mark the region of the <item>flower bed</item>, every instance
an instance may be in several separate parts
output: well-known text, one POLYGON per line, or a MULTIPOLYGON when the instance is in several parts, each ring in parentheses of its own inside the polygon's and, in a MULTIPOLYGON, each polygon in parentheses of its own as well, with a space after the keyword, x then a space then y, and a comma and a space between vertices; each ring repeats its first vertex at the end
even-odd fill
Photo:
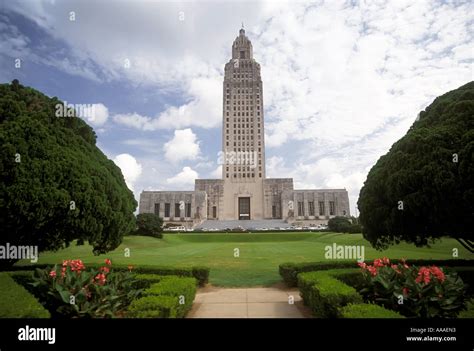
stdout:
MULTIPOLYGON (((290 287, 294 287, 297 286, 297 276, 299 273, 334 269, 350 268, 354 268, 354 260, 349 261, 316 262, 286 263, 279 264, 279 272, 286 285, 290 287)), ((452 267, 460 270, 461 271, 467 270, 468 273, 465 275, 474 276, 472 273, 472 268, 474 265, 474 260, 457 259, 441 260, 420 259, 416 260, 406 260, 408 264, 420 266, 428 266, 434 264, 438 266, 452 267)), ((397 263, 401 260, 394 259, 391 263, 397 263)), ((366 263, 370 264, 373 262, 371 261, 366 263)))
MULTIPOLYGON (((153 266, 133 266, 133 272, 137 274, 149 274, 165 276, 166 275, 174 275, 186 277, 195 277, 201 287, 208 283, 210 271, 208 267, 201 266, 181 267, 153 266)), ((16 265, 12 267, 11 271, 16 271, 40 269, 50 269, 51 265, 43 264, 38 264, 36 265, 16 265)), ((125 272, 129 271, 129 265, 120 265, 114 264, 114 272, 125 272)), ((87 267, 95 269, 100 269, 101 265, 95 264, 88 264, 87 267)))
POLYGON ((366 300, 371 301, 409 317, 421 317, 425 318, 436 317, 455 317, 464 308, 465 300, 465 287, 461 278, 454 272, 447 273, 437 266, 412 266, 403 261, 396 264, 392 263, 388 258, 374 260, 373 264, 359 263, 366 282, 365 287, 361 292, 366 300))
POLYGON ((140 289, 135 288, 136 282, 131 266, 129 272, 114 272, 110 260, 106 259, 104 265, 97 268, 87 268, 81 260, 64 260, 61 266, 56 265, 51 269, 37 269, 33 277, 32 286, 36 295, 47 307, 54 317, 65 317, 69 318, 84 317, 114 317, 121 316, 130 302, 140 294, 140 289))

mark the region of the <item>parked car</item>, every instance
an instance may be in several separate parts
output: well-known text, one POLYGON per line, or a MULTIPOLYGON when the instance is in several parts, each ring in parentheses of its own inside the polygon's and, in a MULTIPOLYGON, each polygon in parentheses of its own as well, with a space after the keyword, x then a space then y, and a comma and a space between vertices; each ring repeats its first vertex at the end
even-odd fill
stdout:
POLYGON ((186 231, 186 228, 183 226, 179 226, 175 227, 169 227, 168 230, 171 231, 175 231, 177 232, 182 231, 186 231))

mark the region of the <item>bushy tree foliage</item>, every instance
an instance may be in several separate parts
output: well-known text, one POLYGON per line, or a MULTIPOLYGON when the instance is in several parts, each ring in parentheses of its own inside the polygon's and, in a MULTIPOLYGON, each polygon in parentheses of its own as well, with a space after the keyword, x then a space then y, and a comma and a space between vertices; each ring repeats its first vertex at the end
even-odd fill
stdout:
POLYGON ((143 213, 137 215, 137 230, 136 234, 140 235, 151 236, 159 238, 163 237, 161 231, 162 233, 163 220, 158 215, 151 213, 143 213))
MULTIPOLYGON (((0 170, 2 180, 0 184, 0 226, 2 230, 0 237, 0 245, 37 245, 40 251, 61 249, 76 239, 81 243, 88 241, 93 247, 95 253, 104 253, 117 247, 121 242, 124 234, 134 229, 135 222, 133 213, 137 205, 132 193, 127 187, 120 169, 96 147, 96 136, 92 128, 78 117, 55 117, 56 105, 63 103, 56 98, 50 98, 35 90, 21 85, 16 80, 9 84, 0 84, 0 140, 2 147, 0 154, 0 170)), ((5 260, 1 260, 0 264, 5 264, 5 260)))
POLYGON ((395 143, 387 154, 381 157, 370 171, 360 193, 358 204, 364 237, 379 249, 402 240, 413 243, 419 246, 427 245, 433 239, 445 236, 469 240, 473 239, 474 197, 474 81, 441 96, 420 114, 405 136, 395 143))

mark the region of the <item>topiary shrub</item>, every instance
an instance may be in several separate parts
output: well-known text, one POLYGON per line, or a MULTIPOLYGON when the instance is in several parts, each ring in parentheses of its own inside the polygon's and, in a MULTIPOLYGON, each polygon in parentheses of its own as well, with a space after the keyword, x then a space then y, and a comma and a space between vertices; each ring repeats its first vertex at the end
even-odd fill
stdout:
POLYGON ((320 318, 335 318, 340 315, 339 308, 351 303, 362 303, 362 298, 355 289, 332 277, 326 272, 308 272, 298 274, 298 287, 301 293, 304 303, 311 308, 313 315, 320 318))

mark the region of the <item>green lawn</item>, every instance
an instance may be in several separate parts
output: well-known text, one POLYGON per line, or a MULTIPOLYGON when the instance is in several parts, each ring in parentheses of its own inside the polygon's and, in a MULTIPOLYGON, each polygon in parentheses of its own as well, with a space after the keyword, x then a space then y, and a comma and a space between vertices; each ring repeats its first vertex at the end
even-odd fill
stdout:
POLYGON ((210 281, 213 285, 228 286, 242 286, 271 285, 281 280, 278 271, 278 264, 285 262, 325 261, 325 246, 335 243, 339 245, 365 245, 365 259, 371 259, 384 256, 391 258, 422 258, 445 259, 452 258, 452 248, 459 248, 459 258, 474 259, 474 255, 465 250, 458 242, 452 239, 445 239, 429 248, 417 248, 413 245, 401 244, 382 252, 376 251, 358 234, 314 233, 267 233, 263 234, 166 234, 162 240, 149 237, 129 236, 125 237, 122 245, 116 250, 105 255, 94 256, 90 246, 73 246, 57 252, 41 253, 38 263, 60 263, 64 259, 81 259, 86 263, 100 263, 106 258, 111 258, 114 263, 138 265, 166 265, 175 266, 204 265, 211 268, 210 281), (124 257, 124 248, 130 248, 130 257, 124 257), (239 248, 240 257, 234 257, 234 248, 239 248))

